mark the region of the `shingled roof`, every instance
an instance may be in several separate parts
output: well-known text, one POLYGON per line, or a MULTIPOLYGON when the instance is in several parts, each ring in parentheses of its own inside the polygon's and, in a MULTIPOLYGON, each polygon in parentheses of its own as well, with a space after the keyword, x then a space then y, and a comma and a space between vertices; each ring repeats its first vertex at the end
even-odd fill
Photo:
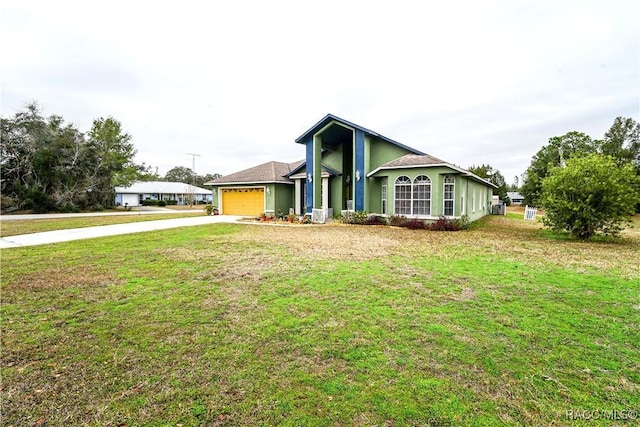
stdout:
POLYGON ((389 168, 421 166, 429 166, 439 164, 447 164, 447 162, 427 154, 423 155, 412 154, 408 154, 382 165, 379 169, 385 168, 389 168))
POLYGON ((221 177, 205 183, 203 185, 237 184, 276 183, 293 184, 293 181, 288 178, 287 175, 305 161, 301 160, 293 163, 287 163, 272 161, 247 169, 228 175, 221 177))

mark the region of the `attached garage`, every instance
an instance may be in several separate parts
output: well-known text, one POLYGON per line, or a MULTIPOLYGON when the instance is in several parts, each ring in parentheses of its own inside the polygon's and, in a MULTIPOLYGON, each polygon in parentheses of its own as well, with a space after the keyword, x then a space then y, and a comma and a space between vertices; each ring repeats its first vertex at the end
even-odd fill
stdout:
POLYGON ((222 215, 257 216, 263 213, 268 216, 273 216, 281 214, 286 215, 295 206, 294 197, 294 181, 288 177, 294 169, 300 166, 303 161, 291 163, 269 162, 204 183, 205 186, 212 186, 214 203, 222 215))
POLYGON ((229 215, 257 216, 266 211, 265 210, 264 187, 252 187, 248 188, 225 188, 221 189, 222 200, 221 209, 223 214, 229 215))
POLYGON ((139 195, 137 194, 122 194, 122 206, 137 206, 140 204, 139 201, 139 195))

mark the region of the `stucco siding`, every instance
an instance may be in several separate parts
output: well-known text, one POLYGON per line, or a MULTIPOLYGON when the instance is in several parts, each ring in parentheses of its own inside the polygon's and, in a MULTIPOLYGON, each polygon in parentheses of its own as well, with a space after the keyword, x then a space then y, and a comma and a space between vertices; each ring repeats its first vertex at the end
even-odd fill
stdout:
POLYGON ((381 187, 382 177, 386 176, 388 180, 387 192, 388 214, 396 214, 395 205, 395 183, 399 176, 407 176, 413 183, 418 176, 423 175, 428 177, 431 181, 430 218, 436 218, 445 214, 444 193, 445 177, 449 176, 453 178, 454 189, 453 196, 453 206, 454 212, 453 217, 459 217, 464 214, 468 215, 471 220, 476 220, 490 212, 489 208, 492 192, 490 187, 463 176, 458 171, 445 167, 434 167, 430 168, 413 168, 386 170, 379 171, 371 181, 369 185, 370 190, 369 195, 371 199, 370 204, 370 212, 381 212, 381 187), (475 191, 475 199, 473 194, 475 191))
POLYGON ((369 159, 367 173, 388 162, 410 153, 412 152, 406 149, 389 143, 371 136, 369 146, 369 159))
POLYGON ((289 213, 289 209, 294 207, 295 202, 294 185, 289 185, 275 184, 274 192, 271 194, 274 194, 275 210, 276 214, 279 211, 286 215, 289 213))
POLYGON ((368 199, 367 197, 368 205, 365 211, 375 213, 381 213, 382 209, 381 203, 382 197, 381 189, 382 183, 382 179, 367 178, 368 182, 368 199))
POLYGON ((489 187, 471 179, 467 179, 466 197, 467 201, 466 213, 472 222, 490 213, 489 207, 491 203, 492 189, 489 187))
POLYGON ((322 162, 325 165, 341 173, 343 172, 343 148, 341 144, 334 149, 336 150, 326 151, 323 153, 322 162))

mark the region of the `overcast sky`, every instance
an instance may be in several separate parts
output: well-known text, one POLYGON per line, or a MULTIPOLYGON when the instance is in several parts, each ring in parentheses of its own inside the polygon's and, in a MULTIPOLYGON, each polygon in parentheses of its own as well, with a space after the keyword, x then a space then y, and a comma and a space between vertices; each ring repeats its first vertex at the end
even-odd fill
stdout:
POLYGON ((634 1, 367 1, 100 1, 0 1, 2 117, 11 117, 31 101, 38 101, 45 115, 57 114, 86 132, 95 118, 111 116, 120 121, 138 149, 136 160, 157 167, 161 176, 174 166, 192 167, 191 153, 197 153, 195 172, 227 174, 271 160, 290 162, 304 158, 304 148, 293 141, 329 112, 410 146, 466 168, 473 164, 488 163, 501 171, 508 182, 525 171, 533 155, 554 136, 577 130, 600 139, 618 115, 640 120, 640 2, 634 1))

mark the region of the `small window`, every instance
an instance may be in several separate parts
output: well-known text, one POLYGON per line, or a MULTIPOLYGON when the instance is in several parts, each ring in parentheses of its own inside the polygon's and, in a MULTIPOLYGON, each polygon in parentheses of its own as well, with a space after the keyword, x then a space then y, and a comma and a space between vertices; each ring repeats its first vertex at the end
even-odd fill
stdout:
POLYGON ((476 208, 476 192, 474 188, 472 195, 472 212, 474 212, 475 214, 476 208))
POLYGON ((454 216, 454 202, 455 186, 455 182, 454 178, 450 176, 446 176, 444 180, 444 197, 443 195, 444 215, 447 216, 454 216))
POLYGON ((387 212, 387 178, 384 178, 382 182, 381 191, 381 210, 383 215, 388 213, 387 212))

